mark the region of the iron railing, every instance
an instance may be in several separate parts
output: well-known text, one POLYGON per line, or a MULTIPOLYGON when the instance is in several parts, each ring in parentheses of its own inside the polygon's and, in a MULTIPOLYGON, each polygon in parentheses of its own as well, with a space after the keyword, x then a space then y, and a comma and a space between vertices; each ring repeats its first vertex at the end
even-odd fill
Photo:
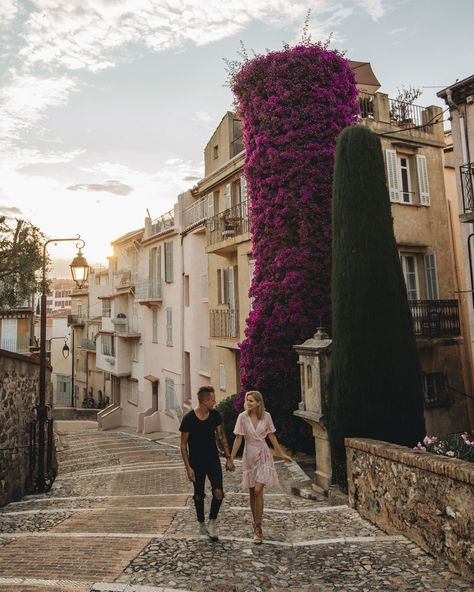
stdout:
POLYGON ((119 271, 114 272, 113 276, 114 288, 119 289, 132 288, 135 283, 136 277, 136 273, 129 269, 117 270, 119 271))
POLYGON ((11 352, 20 353, 28 353, 30 350, 31 341, 28 337, 10 338, 3 338, 3 336, 0 340, 0 348, 11 352))
POLYGON ((458 300, 409 300, 409 304, 413 321, 415 335, 428 338, 450 338, 459 337, 461 333, 458 300))
POLYGON ((204 197, 198 201, 185 209, 183 212, 183 224, 184 228, 194 225, 205 220, 207 216, 207 199, 204 197))
POLYGON ((82 339, 81 343, 81 347, 84 349, 92 351, 96 351, 96 343, 94 340, 88 339, 82 339))
POLYGON ((150 229, 150 236, 153 236, 162 232, 170 228, 174 228, 174 212, 175 211, 171 210, 156 219, 152 221, 150 229))
POLYGON ((463 205, 464 213, 471 212, 474 210, 474 161, 460 166, 460 170, 461 184, 463 205))
POLYGON ((249 231, 248 208, 248 202, 245 201, 218 214, 207 220, 207 245, 211 245, 219 242, 245 233, 249 231))
POLYGON ((138 280, 135 287, 135 300, 144 300, 152 298, 154 299, 158 299, 162 298, 162 283, 161 278, 157 280, 152 280, 148 279, 138 280))
POLYGON ((87 315, 83 314, 72 314, 67 316, 67 325, 70 326, 84 326, 87 319, 87 315))
POLYGON ((424 107, 407 102, 393 99, 389 99, 389 109, 391 122, 403 126, 420 126, 425 123, 423 115, 425 111, 424 107))
POLYGON ((227 338, 238 338, 238 309, 212 309, 209 311, 210 327, 210 337, 227 338))

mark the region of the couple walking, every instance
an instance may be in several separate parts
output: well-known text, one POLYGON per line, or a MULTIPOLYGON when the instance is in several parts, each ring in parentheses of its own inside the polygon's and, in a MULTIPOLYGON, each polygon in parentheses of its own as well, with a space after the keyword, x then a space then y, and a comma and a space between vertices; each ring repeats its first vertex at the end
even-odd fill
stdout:
POLYGON ((216 521, 224 496, 222 471, 216 444, 216 433, 220 440, 226 457, 226 470, 235 471, 234 460, 243 440, 245 441, 242 463, 243 475, 243 487, 249 491, 249 498, 254 527, 254 543, 261 544, 263 540, 262 523, 264 502, 263 497, 264 487, 278 485, 278 479, 271 452, 265 441, 267 436, 278 454, 287 462, 292 462, 291 458, 283 452, 275 435, 275 430, 271 416, 265 409, 263 398, 259 391, 248 391, 245 396, 244 411, 238 415, 234 430, 235 438, 230 454, 228 444, 222 426, 222 419, 215 407, 216 403, 214 390, 211 385, 198 389, 198 406, 183 417, 180 427, 181 435, 180 448, 188 477, 194 484, 194 501, 200 534, 207 535, 213 540, 218 540, 216 521), (208 524, 206 529, 204 512, 205 482, 206 477, 210 480, 212 495, 208 524))

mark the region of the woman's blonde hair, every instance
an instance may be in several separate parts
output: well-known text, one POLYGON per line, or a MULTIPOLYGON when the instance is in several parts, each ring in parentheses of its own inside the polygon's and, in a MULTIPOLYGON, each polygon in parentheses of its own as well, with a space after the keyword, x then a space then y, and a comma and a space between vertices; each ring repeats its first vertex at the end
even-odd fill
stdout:
MULTIPOLYGON (((265 413, 265 406, 262 394, 261 395, 260 391, 254 390, 250 390, 245 393, 245 401, 248 395, 252 396, 256 401, 260 403, 259 407, 257 409, 257 415, 258 419, 262 419, 265 413)), ((244 408, 246 408, 245 402, 244 404, 244 408)))

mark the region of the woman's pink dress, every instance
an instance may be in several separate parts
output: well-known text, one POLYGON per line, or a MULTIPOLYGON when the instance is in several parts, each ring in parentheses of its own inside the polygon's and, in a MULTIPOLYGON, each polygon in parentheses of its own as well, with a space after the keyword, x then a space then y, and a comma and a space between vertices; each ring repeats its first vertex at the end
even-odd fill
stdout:
POLYGON ((275 428, 270 414, 266 411, 263 417, 259 420, 256 428, 253 427, 252 421, 247 412, 242 412, 238 416, 234 430, 234 435, 239 435, 244 437, 245 441, 243 456, 243 488, 253 488, 257 482, 269 486, 274 486, 278 485, 278 478, 274 464, 272 453, 265 440, 266 434, 275 432, 275 428))

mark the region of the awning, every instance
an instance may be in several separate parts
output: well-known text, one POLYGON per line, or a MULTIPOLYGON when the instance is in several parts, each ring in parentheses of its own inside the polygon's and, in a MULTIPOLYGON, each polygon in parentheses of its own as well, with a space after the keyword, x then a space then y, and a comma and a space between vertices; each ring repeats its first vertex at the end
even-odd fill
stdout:
POLYGON ((149 374, 149 375, 144 376, 144 379, 148 380, 153 383, 159 382, 159 378, 153 375, 149 374))
POLYGON ((365 62, 349 60, 349 64, 354 74, 356 85, 360 93, 361 91, 369 94, 373 94, 381 87, 380 83, 376 77, 369 62, 365 62))

